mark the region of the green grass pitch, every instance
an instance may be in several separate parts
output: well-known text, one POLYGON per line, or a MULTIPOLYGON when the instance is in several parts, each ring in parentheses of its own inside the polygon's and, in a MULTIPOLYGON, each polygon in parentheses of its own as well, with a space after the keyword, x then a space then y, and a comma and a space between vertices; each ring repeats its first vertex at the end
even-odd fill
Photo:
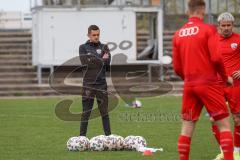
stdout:
MULTIPOLYGON (((177 147, 177 140, 181 125, 178 114, 181 106, 181 97, 165 97, 160 97, 140 99, 143 103, 143 107, 139 109, 127 108, 122 101, 116 109, 110 113, 112 133, 121 135, 125 137, 129 135, 142 135, 147 141, 149 147, 164 147, 164 152, 159 152, 150 157, 144 157, 139 152, 132 151, 76 152, 70 152, 66 150, 66 142, 68 138, 79 134, 79 122, 68 122, 60 120, 56 117, 54 110, 56 104, 63 98, 47 98, 25 99, 4 99, 0 100, 0 160, 178 160, 177 147)), ((214 158, 219 152, 219 148, 214 138, 211 134, 210 122, 203 112, 192 141, 191 156, 191 160, 209 160, 214 158)), ((99 135, 103 133, 100 117, 90 121, 88 131, 88 138, 99 135)), ((75 113, 81 111, 81 98, 73 97, 74 101, 71 111, 75 113)))

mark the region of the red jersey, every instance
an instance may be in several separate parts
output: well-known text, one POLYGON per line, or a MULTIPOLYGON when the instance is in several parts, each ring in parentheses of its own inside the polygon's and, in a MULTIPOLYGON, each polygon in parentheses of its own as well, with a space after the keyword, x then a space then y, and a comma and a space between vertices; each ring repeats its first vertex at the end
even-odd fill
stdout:
MULTIPOLYGON (((240 35, 235 33, 234 32, 231 36, 226 38, 220 35, 221 34, 216 34, 214 38, 211 38, 212 43, 213 43, 219 48, 214 50, 218 51, 221 56, 222 56, 225 68, 226 71, 228 76, 232 76, 233 72, 239 70, 240 70, 240 35)), ((240 80, 235 80, 234 83, 234 85, 240 86, 240 80)))
POLYGON ((217 52, 210 53, 209 46, 212 44, 209 41, 210 37, 216 33, 216 28, 213 26, 204 23, 202 19, 195 17, 190 18, 188 23, 187 23, 180 29, 175 33, 173 40, 173 63, 176 74, 180 76, 184 81, 186 86, 187 85, 210 84, 217 84, 218 80, 217 73, 220 73, 224 80, 228 80, 224 69, 224 65, 220 55, 215 53, 217 52))

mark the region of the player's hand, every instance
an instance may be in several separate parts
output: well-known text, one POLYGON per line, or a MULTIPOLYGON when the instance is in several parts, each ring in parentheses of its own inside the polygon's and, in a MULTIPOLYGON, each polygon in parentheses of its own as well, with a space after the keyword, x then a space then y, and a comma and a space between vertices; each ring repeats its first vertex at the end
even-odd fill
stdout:
POLYGON ((228 77, 227 84, 229 86, 233 86, 233 78, 232 77, 228 77))
POLYGON ((232 76, 233 76, 234 79, 240 79, 240 70, 233 72, 232 76))
POLYGON ((109 54, 105 53, 102 58, 105 59, 109 59, 109 54))

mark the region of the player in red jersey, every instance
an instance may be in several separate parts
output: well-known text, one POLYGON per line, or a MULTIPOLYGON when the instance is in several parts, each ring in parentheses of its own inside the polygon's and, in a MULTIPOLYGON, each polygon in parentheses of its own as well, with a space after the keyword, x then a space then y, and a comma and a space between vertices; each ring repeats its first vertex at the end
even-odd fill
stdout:
MULTIPOLYGON (((235 20, 231 13, 226 12, 221 14, 220 14, 218 18, 219 30, 210 40, 212 45, 211 52, 216 52, 216 51, 222 56, 225 68, 227 75, 232 76, 234 79, 234 85, 231 87, 226 86, 223 84, 225 88, 224 91, 225 97, 228 102, 229 106, 230 109, 233 116, 234 124, 234 159, 236 160, 240 160, 240 35, 233 32, 234 22, 235 20)), ((212 129, 213 133, 219 144, 219 130, 216 124, 214 123, 213 122, 212 129)), ((216 157, 216 160, 224 160, 223 154, 221 154, 216 157)), ((220 77, 220 83, 222 83, 222 81, 220 77)))
POLYGON ((189 22, 188 22, 180 29, 175 34, 173 40, 173 62, 175 71, 184 81, 183 101, 182 108, 182 127, 181 134, 179 137, 178 144, 179 160, 189 160, 191 138, 193 134, 195 126, 204 105, 211 116, 215 120, 220 132, 220 142, 224 155, 225 160, 233 160, 233 139, 230 127, 228 110, 225 101, 223 94, 223 87, 218 82, 217 72, 219 73, 225 82, 233 80, 227 77, 221 57, 217 54, 211 54, 209 51, 209 39, 216 31, 213 27, 204 23, 203 20, 205 13, 205 8, 206 8, 204 0, 189 0, 188 5, 189 22))

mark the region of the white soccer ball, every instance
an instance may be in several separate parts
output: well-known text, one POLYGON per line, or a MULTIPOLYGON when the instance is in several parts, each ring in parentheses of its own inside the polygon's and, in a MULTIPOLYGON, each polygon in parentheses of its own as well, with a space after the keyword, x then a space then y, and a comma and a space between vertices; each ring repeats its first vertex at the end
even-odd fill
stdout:
POLYGON ((124 140, 124 149, 129 150, 133 150, 134 148, 135 142, 134 141, 134 137, 136 136, 134 136, 130 135, 132 136, 127 136, 124 140))
POLYGON ((71 137, 67 142, 67 149, 70 151, 83 151, 88 150, 89 146, 89 140, 88 138, 83 136, 78 136, 80 137, 71 137))
POLYGON ((133 142, 134 140, 134 144, 133 148, 136 149, 140 147, 146 147, 147 145, 147 143, 144 137, 140 136, 135 136, 133 142))
POLYGON ((147 146, 147 142, 146 142, 145 138, 144 138, 141 136, 129 136, 125 138, 124 141, 124 148, 127 150, 136 150, 140 147, 145 147, 147 146))
POLYGON ((105 136, 101 135, 99 136, 93 137, 90 141, 90 150, 95 151, 103 151, 104 150, 104 146, 105 136))
POLYGON ((118 135, 114 135, 116 140, 114 141, 116 142, 115 147, 116 150, 123 150, 124 148, 124 138, 118 135))
POLYGON ((104 146, 105 150, 114 151, 119 150, 123 150, 124 148, 124 138, 118 135, 112 134, 113 135, 106 136, 104 143, 104 146))
POLYGON ((161 59, 162 64, 166 64, 165 65, 173 63, 172 62, 172 57, 168 56, 162 56, 161 59))
POLYGON ((137 100, 136 100, 132 102, 133 107, 136 108, 140 108, 142 105, 141 101, 137 100))
POLYGON ((108 135, 110 136, 106 136, 104 140, 104 150, 106 150, 111 151, 116 149, 116 139, 114 135, 108 135))

